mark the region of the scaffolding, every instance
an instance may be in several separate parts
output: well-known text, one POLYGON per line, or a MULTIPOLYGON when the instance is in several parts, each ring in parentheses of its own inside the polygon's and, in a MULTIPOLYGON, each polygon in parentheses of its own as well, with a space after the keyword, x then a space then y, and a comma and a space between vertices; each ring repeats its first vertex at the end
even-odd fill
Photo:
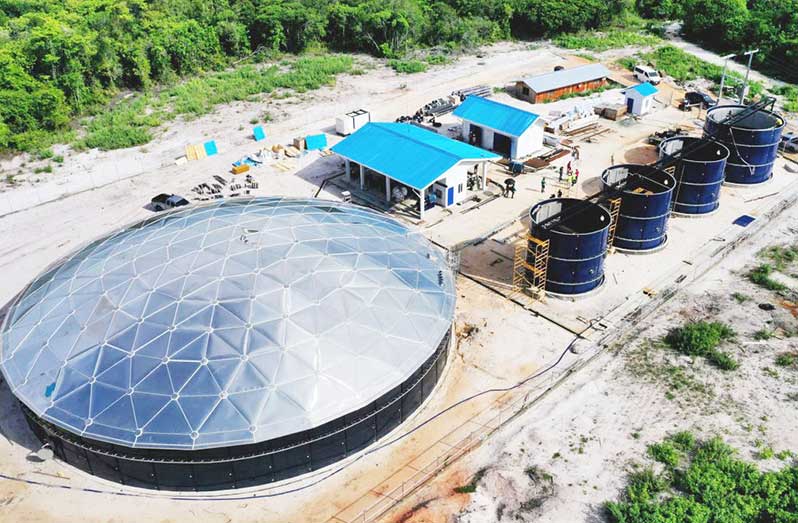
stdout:
POLYGON ((514 294, 525 292, 541 300, 545 295, 549 253, 549 240, 542 240, 527 233, 515 247, 513 270, 513 282, 514 294))

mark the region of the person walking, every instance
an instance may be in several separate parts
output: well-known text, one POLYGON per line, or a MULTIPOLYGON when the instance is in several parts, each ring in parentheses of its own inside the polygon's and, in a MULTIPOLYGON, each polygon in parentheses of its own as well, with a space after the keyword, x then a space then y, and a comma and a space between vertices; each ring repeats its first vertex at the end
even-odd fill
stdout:
POLYGON ((542 177, 541 180, 541 193, 545 193, 546 183, 545 177, 542 177))
POLYGON ((579 170, 577 169, 576 168, 574 177, 577 182, 578 180, 579 174, 579 170))
POLYGON ((559 181, 562 182, 563 178, 564 170, 564 166, 561 165, 559 169, 559 181))
POLYGON ((558 190, 557 193, 557 198, 561 198, 563 193, 562 194, 562 190, 558 190))

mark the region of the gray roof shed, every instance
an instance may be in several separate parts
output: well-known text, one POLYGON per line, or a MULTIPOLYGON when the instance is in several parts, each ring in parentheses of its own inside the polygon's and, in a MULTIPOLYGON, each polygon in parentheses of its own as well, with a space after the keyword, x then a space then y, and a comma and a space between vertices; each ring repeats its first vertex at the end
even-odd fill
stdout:
POLYGON ((610 73, 608 69, 602 64, 589 64, 569 69, 564 69, 541 75, 523 78, 521 81, 527 85, 530 89, 537 93, 541 93, 550 91, 581 83, 597 80, 603 78, 609 77, 610 73))

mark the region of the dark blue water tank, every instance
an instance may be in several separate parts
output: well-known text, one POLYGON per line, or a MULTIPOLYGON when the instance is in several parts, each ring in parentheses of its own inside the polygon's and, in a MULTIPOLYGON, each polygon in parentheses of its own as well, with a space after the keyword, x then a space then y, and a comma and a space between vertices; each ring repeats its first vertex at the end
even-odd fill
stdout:
POLYGON ((631 164, 623 164, 610 167, 603 172, 601 177, 604 188, 611 197, 620 190, 621 203, 613 241, 614 246, 621 249, 639 252, 651 251, 665 244, 667 237, 667 224, 671 210, 671 199, 676 182, 673 176, 659 169, 647 165, 631 164))
POLYGON ((659 148, 659 159, 664 160, 676 158, 674 163, 677 186, 673 198, 673 211, 680 214, 697 215, 712 213, 719 207, 720 188, 723 183, 729 150, 723 144, 694 137, 680 136, 663 141, 659 148))
MULTIPOLYGON (((549 240, 549 257, 548 261, 546 290, 554 294, 575 295, 586 293, 600 286, 604 280, 604 260, 608 246, 608 233, 610 222, 610 214, 605 208, 593 203, 571 198, 557 198, 540 202, 530 209, 530 231, 533 237, 543 240, 549 240)), ((530 244, 530 250, 534 251, 534 245, 530 244)))
POLYGON ((733 124, 725 123, 727 119, 747 109, 745 106, 733 105, 712 107, 707 113, 704 129, 704 137, 713 136, 730 150, 730 155, 726 163, 725 182, 732 184, 750 185, 762 183, 769 180, 772 175, 772 168, 776 158, 785 121, 779 114, 764 110, 753 112, 733 124))

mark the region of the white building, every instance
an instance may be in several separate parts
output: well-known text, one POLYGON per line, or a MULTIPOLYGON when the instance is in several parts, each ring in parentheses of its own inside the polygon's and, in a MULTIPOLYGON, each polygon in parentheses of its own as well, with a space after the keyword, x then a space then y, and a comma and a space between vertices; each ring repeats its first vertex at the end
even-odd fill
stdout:
POLYGON ((469 143, 512 159, 524 158, 542 150, 544 137, 544 121, 536 114, 481 97, 469 96, 455 110, 453 114, 463 120, 462 134, 465 140, 469 143))
POLYGON ((419 212, 422 219, 426 208, 432 205, 447 207, 460 203, 469 196, 468 183, 469 176, 479 177, 479 186, 484 188, 486 181, 486 162, 499 159, 497 155, 413 125, 404 123, 381 123, 371 122, 360 128, 348 137, 332 147, 332 151, 344 158, 347 178, 351 183, 358 183, 361 190, 370 187, 384 188, 386 203, 396 199, 393 194, 393 189, 408 190, 418 195, 420 206, 419 212))
POLYGON ((648 113, 653 109, 654 103, 654 97, 658 91, 652 84, 645 82, 625 90, 627 110, 630 114, 637 115, 643 115, 648 113))

